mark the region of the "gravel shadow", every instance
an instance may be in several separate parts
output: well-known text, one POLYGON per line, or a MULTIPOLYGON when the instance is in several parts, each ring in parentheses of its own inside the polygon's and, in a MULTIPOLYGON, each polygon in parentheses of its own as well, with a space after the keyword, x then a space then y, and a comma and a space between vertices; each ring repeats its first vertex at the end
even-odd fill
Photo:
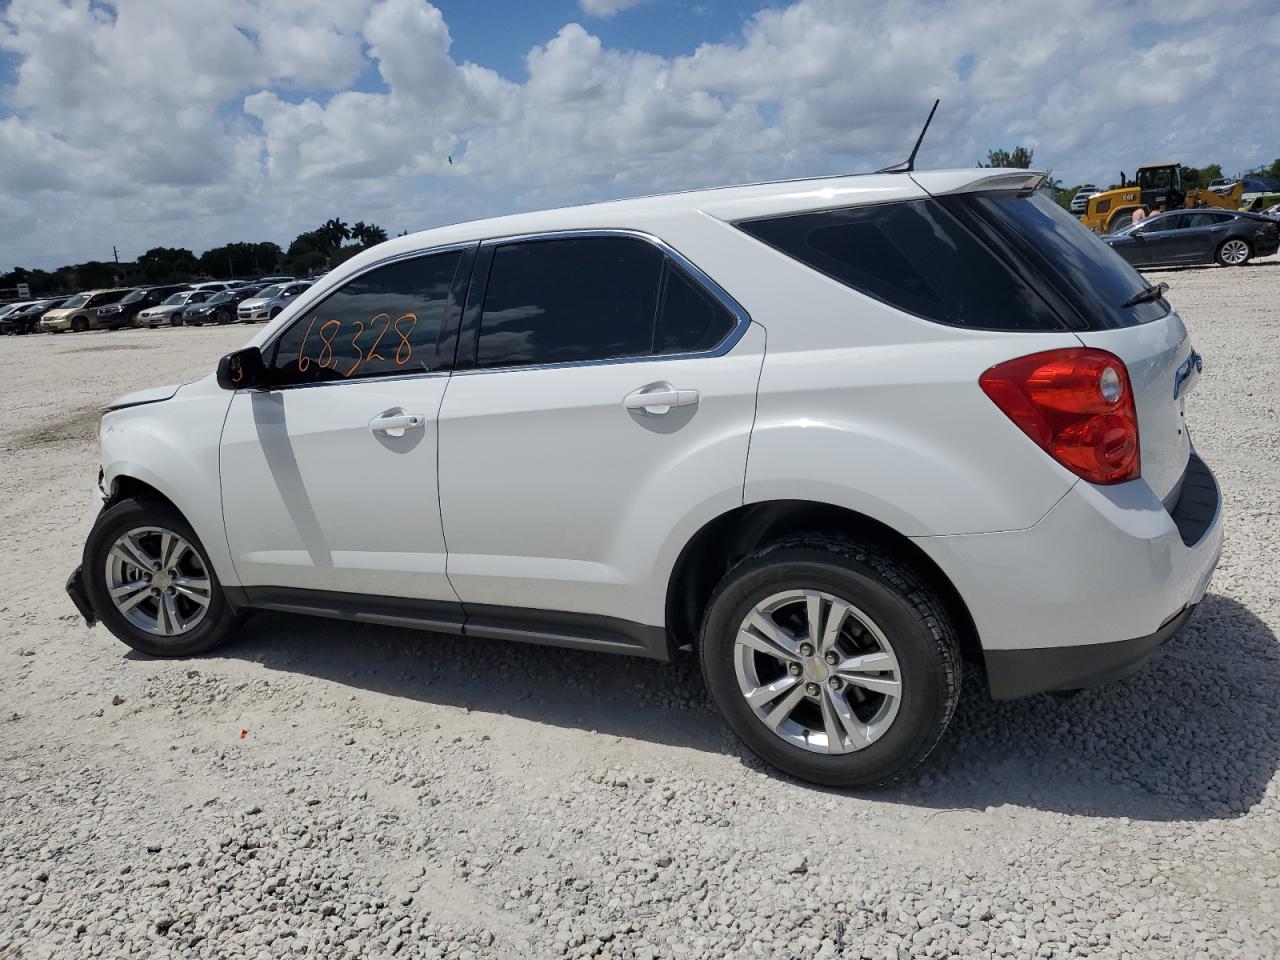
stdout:
MULTIPOLYGON (((1131 677, 1064 699, 1045 695, 1007 703, 990 700, 980 670, 968 668, 960 708, 937 754, 919 781, 869 794, 876 800, 942 810, 984 809, 1005 804, 1073 814, 1155 821, 1220 819, 1240 816, 1261 801, 1280 764, 1280 646, 1270 628, 1246 607, 1229 598, 1210 594, 1183 632, 1131 677)), ((705 693, 694 657, 680 655, 672 665, 626 657, 263 613, 249 620, 240 639, 221 654, 256 661, 271 669, 316 677, 396 697, 519 717, 535 722, 738 756, 754 769, 762 766, 726 732, 705 693)), ((798 790, 824 792, 797 782, 798 790)))

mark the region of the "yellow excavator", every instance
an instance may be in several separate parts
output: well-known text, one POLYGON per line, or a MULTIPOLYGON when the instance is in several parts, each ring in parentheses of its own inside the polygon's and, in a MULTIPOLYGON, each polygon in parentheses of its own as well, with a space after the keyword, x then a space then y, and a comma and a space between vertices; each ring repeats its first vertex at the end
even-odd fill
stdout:
POLYGON ((1130 181, 1121 173, 1122 186, 1091 195, 1086 212, 1081 218, 1083 223, 1096 233, 1113 233, 1131 225, 1135 209, 1144 205, 1150 213, 1186 208, 1215 207, 1234 210, 1239 208, 1244 189, 1244 181, 1237 181, 1225 192, 1220 193, 1201 187, 1183 189, 1181 164, 1147 164, 1138 168, 1135 179, 1130 181))

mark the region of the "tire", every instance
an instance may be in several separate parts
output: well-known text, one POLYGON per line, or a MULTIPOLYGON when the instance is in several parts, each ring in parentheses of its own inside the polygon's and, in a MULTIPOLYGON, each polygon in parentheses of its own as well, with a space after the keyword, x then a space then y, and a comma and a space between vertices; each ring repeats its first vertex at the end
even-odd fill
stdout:
POLYGON ((1215 258, 1221 266, 1242 266, 1248 263, 1254 253, 1248 241, 1240 238, 1229 238, 1221 243, 1215 253, 1215 258))
POLYGON ((156 498, 140 497, 123 499, 102 511, 84 545, 82 574, 86 592, 101 621, 113 635, 136 650, 154 656, 189 656, 209 651, 229 639, 239 620, 228 604, 201 543, 180 513, 165 501, 156 498), (169 584, 166 569, 146 574, 168 588, 158 600, 150 586, 122 596, 123 601, 135 600, 132 611, 122 612, 109 593, 116 581, 142 583, 142 560, 157 558, 162 548, 164 532, 183 540, 188 548, 175 554, 175 584, 169 584), (112 552, 118 540, 134 533, 134 564, 120 561, 124 554, 112 552), (203 594, 207 589, 207 604, 199 614, 201 604, 183 594, 203 594), (173 621, 162 621, 161 604, 176 612, 173 621), (165 626, 178 627, 182 618, 191 620, 189 627, 164 633, 165 626), (148 620, 155 629, 144 628, 148 620), (137 594, 152 594, 139 599, 137 594))
POLYGON ((908 777, 921 766, 944 734, 958 702, 962 674, 957 633, 940 598, 908 567, 877 544, 821 535, 806 535, 783 540, 760 550, 734 567, 714 590, 701 630, 700 659, 709 692, 733 731, 765 762, 798 779, 833 787, 875 787, 908 777), (755 628, 765 608, 779 604, 767 617, 786 630, 784 642, 794 644, 791 655, 803 650, 811 606, 802 596, 817 594, 824 627, 839 601, 850 606, 841 619, 834 655, 844 666, 854 660, 891 665, 848 671, 833 679, 817 649, 813 657, 780 658, 739 640, 740 635, 767 636, 755 628), (773 730, 765 723, 789 703, 793 704, 773 730), (746 697, 749 689, 765 696, 753 706, 746 697), (828 752, 833 730, 838 752, 828 752), (789 675, 798 659, 799 678, 789 675), (896 678, 897 698, 883 692, 892 689, 896 678), (842 723, 839 712, 855 722, 842 723))
POLYGON ((220 325, 226 325, 231 323, 233 319, 232 315, 225 311, 218 311, 215 318, 216 323, 220 325))
POLYGON ((183 325, 183 320, 180 313, 175 313, 170 316, 170 325, 175 327, 183 325))
POLYGON ((275 308, 269 312, 268 321, 273 321, 282 312, 282 308, 275 308))
POLYGON ((76 333, 86 332, 89 328, 87 319, 83 317, 77 317, 72 320, 70 327, 71 332, 76 333))
POLYGON ((1117 214, 1110 222, 1108 228, 1108 233, 1114 234, 1130 226, 1133 221, 1133 211, 1129 210, 1117 214))

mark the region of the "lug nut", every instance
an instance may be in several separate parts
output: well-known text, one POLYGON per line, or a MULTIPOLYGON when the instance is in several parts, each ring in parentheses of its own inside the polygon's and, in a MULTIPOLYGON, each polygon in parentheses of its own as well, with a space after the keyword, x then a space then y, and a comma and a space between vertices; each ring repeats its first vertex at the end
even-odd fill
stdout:
POLYGON ((806 683, 805 689, 807 694, 811 696, 817 696, 820 691, 818 684, 813 682, 806 683))
POLYGON ((797 663, 790 663, 788 667, 789 673, 794 676, 800 675, 802 671, 801 665, 797 663))
POLYGON ((160 588, 154 588, 154 586, 151 590, 151 594, 155 597, 159 597, 161 594, 160 588))
POLYGON ((835 666, 839 661, 839 655, 834 651, 828 651, 824 657, 826 663, 835 666))
POLYGON ((828 682, 831 689, 836 690, 842 689, 843 681, 838 677, 831 677, 828 682))
POLYGON ((809 643, 802 643, 799 648, 801 655, 807 657, 812 656, 814 652, 814 648, 809 643))

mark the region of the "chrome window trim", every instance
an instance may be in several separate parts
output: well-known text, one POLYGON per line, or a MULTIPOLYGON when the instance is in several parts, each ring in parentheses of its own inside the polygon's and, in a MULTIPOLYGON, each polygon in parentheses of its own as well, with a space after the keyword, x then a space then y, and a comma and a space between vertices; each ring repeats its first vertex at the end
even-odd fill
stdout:
MULTIPOLYGON (((705 351, 674 354, 647 354, 624 357, 531 364, 515 364, 502 366, 474 367, 454 371, 454 375, 472 375, 531 370, 545 370, 589 366, 715 358, 725 356, 742 339, 752 322, 750 315, 725 289, 689 259, 661 238, 643 231, 625 228, 583 228, 539 232, 489 238, 480 242, 481 247, 495 247, 518 243, 598 237, 621 237, 641 240, 656 248, 672 260, 734 317, 736 324, 715 347, 705 351)), ((483 304, 479 323, 483 326, 483 304)))

